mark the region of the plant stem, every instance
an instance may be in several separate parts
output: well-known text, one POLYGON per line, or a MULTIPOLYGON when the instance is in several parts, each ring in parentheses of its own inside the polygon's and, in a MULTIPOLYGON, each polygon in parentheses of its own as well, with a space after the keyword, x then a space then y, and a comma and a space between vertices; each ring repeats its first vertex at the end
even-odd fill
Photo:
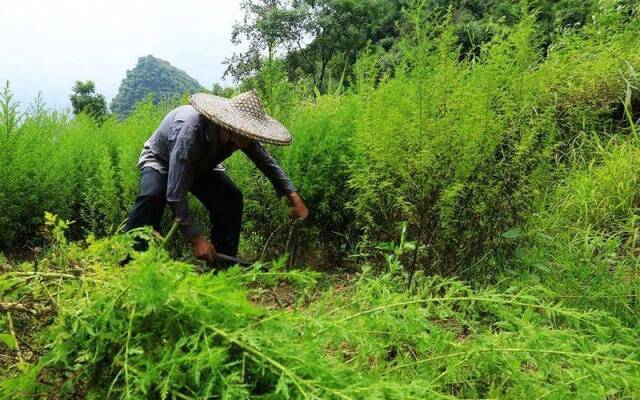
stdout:
POLYGON ((128 360, 129 348, 130 341, 132 329, 132 322, 135 314, 136 304, 135 302, 130 315, 126 342, 125 347, 125 355, 124 366, 126 393, 126 397, 129 398, 131 397, 129 386, 128 360))
POLYGON ((37 313, 36 309, 30 308, 25 304, 17 303, 0 303, 0 312, 7 312, 8 315, 12 311, 17 311, 27 313, 34 315, 38 314, 37 313))
POLYGON ((387 374, 403 368, 414 366, 441 359, 451 358, 476 353, 503 352, 521 352, 549 354, 578 357, 588 358, 592 359, 615 362, 632 365, 636 365, 640 366, 640 361, 631 360, 612 357, 603 356, 595 354, 564 351, 548 349, 513 348, 494 348, 490 349, 483 349, 466 352, 459 352, 420 360, 413 362, 400 365, 390 368, 384 371, 382 375, 387 374))
MULTIPOLYGON (((547 306, 537 304, 533 304, 515 301, 510 299, 501 299, 482 297, 448 297, 444 298, 435 298, 411 300, 380 306, 359 312, 346 317, 338 321, 339 324, 359 317, 392 308, 400 307, 408 305, 458 301, 474 301, 513 305, 518 306, 535 308, 555 312, 589 323, 593 325, 593 323, 589 321, 584 321, 584 319, 570 312, 547 306)), ((315 338, 327 330, 328 329, 324 329, 314 335, 315 338)))
POLYGON ((25 364, 25 361, 22 354, 21 347, 14 329, 13 321, 12 319, 11 312, 7 312, 7 317, 8 327, 11 334, 15 342, 16 346, 16 350, 18 358, 21 364, 25 364))
POLYGON ((165 248, 168 243, 174 235, 177 229, 180 224, 180 219, 176 218, 172 226, 160 245, 160 248, 165 248))

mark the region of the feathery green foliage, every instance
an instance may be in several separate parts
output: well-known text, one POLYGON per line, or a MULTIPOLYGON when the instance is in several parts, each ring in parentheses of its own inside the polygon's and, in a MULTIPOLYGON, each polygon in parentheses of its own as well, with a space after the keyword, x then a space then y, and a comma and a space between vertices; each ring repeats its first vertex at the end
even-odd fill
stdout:
POLYGON ((18 110, 19 103, 13 100, 13 95, 10 90, 9 81, 6 81, 1 93, 0 94, 0 136, 4 140, 8 140, 11 135, 18 125, 20 121, 20 114, 18 110))
MULTIPOLYGON (((30 263, 6 272, 0 281, 3 292, 41 306, 37 313, 55 309, 55 318, 29 344, 28 360, 0 384, 1 394, 11 398, 83 396, 89 398, 266 398, 369 399, 373 398, 482 397, 520 398, 534 395, 555 398, 614 395, 623 398, 640 390, 640 358, 636 352, 637 332, 605 313, 572 309, 548 298, 553 294, 540 286, 512 287, 505 291, 473 290, 459 281, 420 275, 407 290, 405 270, 394 255, 388 257, 387 272, 377 277, 366 268, 345 285, 318 287, 318 273, 279 272, 277 265, 264 273, 258 265, 247 271, 232 269, 224 273, 197 275, 190 265, 173 261, 158 246, 140 255, 124 270, 116 264, 133 241, 124 235, 105 240, 89 239, 87 249, 71 243, 42 261, 37 272, 30 263), (246 296, 257 285, 265 287, 285 281, 293 282, 297 299, 291 311, 283 312, 251 303, 246 296), (308 296, 316 289, 324 290, 321 295, 308 296)), ((16 330, 43 323, 34 316, 16 320, 16 330)))
MULTIPOLYGON (((637 73, 639 61, 633 40, 639 29, 633 8, 602 3, 587 26, 559 37, 543 55, 538 38, 540 28, 534 17, 524 18, 513 29, 505 27, 471 60, 459 60, 454 26, 425 14, 423 9, 406 10, 403 38, 399 43, 400 57, 391 74, 375 52, 363 55, 354 68, 355 84, 344 93, 339 85, 335 91, 308 101, 304 96, 309 88, 289 82, 282 65, 275 61, 268 63, 256 84, 272 114, 285 122, 295 134, 295 146, 273 150, 313 209, 311 229, 297 229, 294 241, 288 240, 284 204, 275 200, 266 180, 259 177, 245 159, 229 159, 230 173, 246 193, 248 234, 260 249, 270 237, 273 252, 290 251, 303 256, 302 244, 318 242, 317 238, 333 238, 318 245, 318 253, 343 254, 356 248, 365 255, 378 243, 392 238, 402 222, 408 222, 409 235, 419 243, 407 264, 434 272, 493 277, 500 261, 511 257, 519 242, 508 237, 523 227, 551 186, 563 178, 568 154, 589 160, 594 156, 586 138, 594 135, 605 137, 629 129, 621 101, 629 87, 631 120, 637 115, 637 73)), ((121 224, 137 191, 136 159, 142 144, 161 120, 164 109, 146 105, 123 122, 108 121, 101 127, 81 118, 70 121, 58 114, 39 120, 42 128, 27 120, 4 146, 8 146, 0 202, 6 212, 0 225, 1 241, 6 247, 33 237, 45 209, 82 222, 82 226, 104 234, 121 224)))

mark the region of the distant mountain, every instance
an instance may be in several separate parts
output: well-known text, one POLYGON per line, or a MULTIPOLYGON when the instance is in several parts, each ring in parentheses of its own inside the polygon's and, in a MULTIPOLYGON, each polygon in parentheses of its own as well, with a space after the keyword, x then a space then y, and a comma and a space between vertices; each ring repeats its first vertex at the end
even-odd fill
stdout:
POLYGON ((119 88, 118 94, 114 97, 110 105, 111 111, 121 117, 129 115, 134 109, 137 103, 146 99, 149 93, 153 93, 153 97, 155 102, 180 96, 187 92, 191 93, 204 90, 197 80, 191 77, 185 72, 173 66, 167 61, 149 55, 145 57, 140 57, 137 64, 132 70, 128 70, 119 88))

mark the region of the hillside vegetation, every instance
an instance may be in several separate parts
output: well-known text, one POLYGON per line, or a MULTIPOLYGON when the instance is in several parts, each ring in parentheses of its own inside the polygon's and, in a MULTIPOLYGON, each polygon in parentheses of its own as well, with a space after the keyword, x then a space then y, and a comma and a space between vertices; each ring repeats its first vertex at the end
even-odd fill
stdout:
POLYGON ((122 80, 117 94, 111 102, 110 107, 112 112, 121 117, 126 117, 132 112, 137 104, 143 101, 152 93, 155 102, 174 100, 181 97, 185 93, 193 93, 204 90, 202 86, 185 72, 173 66, 167 61, 149 55, 144 57, 140 57, 134 69, 126 71, 126 77, 122 80))
MULTIPOLYGON (((225 164, 246 198, 241 257, 260 261, 250 268, 207 273, 180 247, 181 238, 164 238, 171 225, 168 211, 161 235, 145 230, 139 231, 155 243, 124 269, 117 264, 132 247, 133 237, 118 230, 138 191, 137 158, 143 143, 175 103, 144 102, 125 120, 108 119, 100 124, 86 115, 75 118, 40 108, 32 109, 0 144, 4 158, 0 165, 0 293, 0 392, 5 398, 376 399, 473 398, 636 398, 640 396, 639 308, 640 102, 639 3, 602 0, 593 6, 586 24, 554 33, 533 14, 523 12, 514 24, 491 22, 492 33, 474 54, 460 54, 459 23, 416 7, 403 9, 405 24, 391 55, 374 46, 357 58, 349 84, 330 80, 322 91, 310 89, 306 80, 292 81, 283 60, 266 60, 253 80, 270 112, 288 126, 295 137, 291 147, 271 149, 304 197, 312 213, 306 223, 288 223, 286 204, 278 200, 269 183, 244 157, 235 155, 225 164), (26 262, 17 260, 26 247, 37 248, 26 262)), ((202 222, 209 219, 196 201, 192 206, 202 222)))

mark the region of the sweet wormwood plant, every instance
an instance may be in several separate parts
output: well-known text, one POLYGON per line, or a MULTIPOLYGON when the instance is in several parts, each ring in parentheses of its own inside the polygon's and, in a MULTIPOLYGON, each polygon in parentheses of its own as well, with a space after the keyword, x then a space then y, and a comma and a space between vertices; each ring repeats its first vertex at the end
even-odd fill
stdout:
POLYGON ((389 257, 389 272, 374 276, 368 267, 348 283, 326 288, 318 287, 319 273, 277 270, 263 271, 259 265, 247 271, 235 269, 215 274, 197 274, 191 264, 173 261, 157 243, 122 269, 116 263, 131 247, 132 239, 126 235, 100 240, 88 237, 86 245, 72 243, 56 251, 66 251, 65 258, 55 254, 40 261, 37 271, 29 262, 4 273, 0 279, 3 300, 30 305, 34 311, 15 321, 13 335, 24 351, 16 358, 14 348, 6 357, 20 361, 2 367, 1 398, 104 398, 347 399, 500 398, 541 398, 628 397, 640 392, 640 356, 637 352, 638 334, 605 313, 578 311, 549 300, 554 294, 538 287, 474 290, 459 281, 415 274, 412 289, 406 290, 406 273, 396 257, 389 257), (249 291, 265 290, 280 281, 290 281, 299 300, 293 311, 271 310, 248 301, 249 291), (28 335, 38 323, 38 336, 28 335), (308 297, 310 288, 319 292, 308 297))

